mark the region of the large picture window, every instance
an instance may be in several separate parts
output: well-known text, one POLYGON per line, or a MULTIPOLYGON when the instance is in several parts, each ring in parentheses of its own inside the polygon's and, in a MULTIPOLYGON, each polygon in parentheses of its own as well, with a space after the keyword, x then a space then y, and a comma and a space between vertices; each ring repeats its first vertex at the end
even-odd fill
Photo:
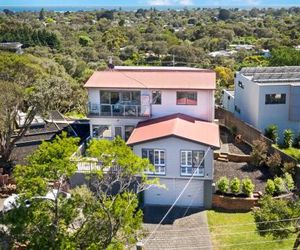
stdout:
POLYGON ((266 94, 265 99, 265 104, 285 104, 286 102, 286 94, 266 94))
POLYGON ((164 150, 156 149, 142 149, 142 158, 148 158, 151 164, 153 164, 155 167, 155 171, 154 173, 150 172, 147 173, 152 174, 165 174, 165 152, 164 150))
POLYGON ((100 91, 100 96, 101 104, 125 104, 140 105, 140 91, 100 91))
POLYGON ((93 137, 101 139, 99 138, 102 138, 111 139, 112 137, 112 133, 111 126, 107 125, 93 125, 92 127, 93 133, 93 137))
POLYGON ((204 160, 202 160, 204 157, 204 151, 200 150, 182 150, 181 153, 181 175, 192 175, 195 170, 195 175, 200 176, 204 176, 204 160))
POLYGON ((177 97, 176 101, 177 105, 197 105, 197 92, 177 92, 177 97))

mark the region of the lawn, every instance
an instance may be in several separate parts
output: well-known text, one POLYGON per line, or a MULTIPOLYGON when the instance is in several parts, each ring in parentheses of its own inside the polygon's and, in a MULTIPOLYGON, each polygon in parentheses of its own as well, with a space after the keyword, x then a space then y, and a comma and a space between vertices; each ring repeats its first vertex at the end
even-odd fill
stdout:
POLYGON ((281 242, 274 242, 274 240, 271 236, 265 237, 260 237, 256 231, 253 216, 251 212, 245 213, 231 213, 219 212, 211 210, 207 212, 208 221, 210 228, 211 236, 214 250, 228 249, 241 250, 257 250, 261 249, 266 250, 273 250, 277 249, 284 250, 292 249, 293 244, 295 237, 285 240, 281 242), (254 243, 264 242, 262 241, 273 241, 273 242, 267 242, 259 244, 251 244, 254 243), (248 245, 245 243, 250 243, 248 245))
POLYGON ((276 144, 275 147, 279 149, 288 155, 289 155, 294 158, 299 162, 300 162, 300 149, 292 147, 288 148, 284 148, 278 147, 276 144))

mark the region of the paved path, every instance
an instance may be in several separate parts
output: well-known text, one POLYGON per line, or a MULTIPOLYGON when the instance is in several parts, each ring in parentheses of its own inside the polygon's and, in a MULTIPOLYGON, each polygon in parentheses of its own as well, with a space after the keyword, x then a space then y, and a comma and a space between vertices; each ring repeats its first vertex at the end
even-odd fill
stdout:
MULTIPOLYGON (((186 217, 175 220, 172 225, 161 225, 157 231, 151 237, 148 241, 144 246, 144 249, 146 250, 179 249, 186 250, 191 249, 208 250, 212 250, 212 245, 209 231, 208 227, 206 211, 202 211, 186 217)), ((145 229, 149 232, 152 232, 157 225, 158 224, 144 224, 145 229)))

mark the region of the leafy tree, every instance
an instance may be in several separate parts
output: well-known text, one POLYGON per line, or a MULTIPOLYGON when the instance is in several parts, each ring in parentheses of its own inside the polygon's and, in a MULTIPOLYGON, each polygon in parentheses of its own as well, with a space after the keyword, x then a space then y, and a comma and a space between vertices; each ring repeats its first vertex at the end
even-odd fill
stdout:
POLYGON ((39 16, 39 20, 43 21, 45 18, 45 12, 43 7, 40 11, 39 16))
POLYGON ((83 46, 91 46, 93 44, 93 40, 87 36, 83 36, 83 35, 79 37, 79 43, 83 46))
POLYGON ((235 84, 234 83, 234 75, 233 71, 229 68, 220 66, 217 66, 215 69, 216 75, 217 73, 217 78, 218 82, 221 86, 225 86, 227 88, 231 85, 235 84))
POLYGON ((220 20, 228 20, 230 18, 231 14, 231 12, 229 10, 225 9, 220 9, 218 17, 220 20))
POLYGON ((0 95, 0 151, 2 164, 6 164, 10 162, 10 157, 15 144, 19 140, 23 137, 29 128, 36 114, 45 115, 49 109, 58 109, 59 111, 70 110, 77 105, 78 100, 74 99, 73 87, 76 86, 70 77, 56 64, 50 60, 41 60, 35 57, 27 55, 19 55, 12 53, 0 53, 0 84, 1 88, 0 95), (20 125, 16 131, 16 123, 19 111, 26 112, 24 124, 20 125), (67 97, 73 101, 69 103, 67 97))
POLYGON ((297 51, 296 49, 288 47, 281 47, 279 48, 273 49, 271 52, 270 65, 273 66, 299 66, 300 64, 300 51, 297 51))
POLYGON ((260 208, 254 210, 254 217, 256 224, 257 229, 259 234, 262 236, 272 235, 274 239, 285 239, 290 236, 296 234, 296 238, 292 249, 296 250, 299 249, 300 243, 300 229, 299 225, 300 209, 300 200, 289 200, 291 201, 277 199, 273 199, 269 196, 266 196, 259 202, 260 208))
POLYGON ((75 188, 71 193, 71 198, 56 196, 54 200, 38 199, 31 199, 31 197, 44 195, 54 187, 60 190, 65 190, 65 181, 74 174, 77 166, 71 156, 77 148, 78 138, 67 138, 64 133, 61 137, 57 137, 52 143, 46 142, 29 158, 29 164, 25 166, 18 166, 14 173, 21 196, 19 202, 20 206, 10 211, 4 215, 2 223, 7 226, 11 243, 17 242, 25 245, 30 249, 44 248, 49 249, 123 249, 135 243, 141 229, 142 213, 138 208, 137 194, 145 189, 147 185, 157 183, 156 180, 148 181, 144 171, 148 169, 153 169, 148 160, 140 158, 134 154, 130 148, 126 146, 125 142, 118 138, 113 141, 92 141, 89 145, 88 154, 98 159, 101 164, 98 169, 90 173, 90 177, 93 193, 87 187, 75 188), (25 200, 32 200, 29 207, 24 205, 25 200))
POLYGON ((285 182, 284 179, 283 179, 280 177, 276 177, 274 180, 275 189, 275 193, 278 195, 279 195, 286 192, 285 182))

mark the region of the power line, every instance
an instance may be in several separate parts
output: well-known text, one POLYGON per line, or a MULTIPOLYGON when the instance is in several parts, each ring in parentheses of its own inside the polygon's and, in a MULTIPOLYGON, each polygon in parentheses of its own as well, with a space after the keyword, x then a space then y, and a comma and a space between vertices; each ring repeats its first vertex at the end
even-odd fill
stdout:
POLYGON ((243 226, 256 224, 273 223, 289 221, 298 220, 300 219, 300 217, 295 217, 293 218, 277 220, 266 221, 254 222, 245 223, 237 224, 218 225, 212 226, 203 226, 199 227, 191 228, 176 230, 161 230, 158 232, 175 232, 188 231, 192 231, 197 229, 206 228, 223 228, 235 226, 243 226))
POLYGON ((157 231, 159 227, 171 211, 178 201, 184 192, 185 191, 192 180, 197 170, 198 170, 206 156, 209 151, 210 148, 208 148, 205 153, 198 166, 194 171, 192 175, 189 179, 189 180, 184 187, 179 195, 170 208, 164 216, 159 223, 146 239, 147 240, 143 243, 146 244, 153 234, 157 231))
POLYGON ((281 231, 289 229, 292 229, 289 227, 285 227, 287 228, 272 229, 258 230, 244 231, 233 233, 221 233, 213 234, 215 233, 207 234, 202 234, 193 236, 179 237, 174 237, 162 238, 158 238, 148 239, 151 240, 166 240, 183 239, 192 238, 196 237, 205 236, 218 236, 235 235, 246 234, 250 233, 267 232, 277 231, 281 231))
MULTIPOLYGON (((223 245, 218 245, 218 248, 225 248, 237 246, 250 245, 262 244, 269 243, 288 241, 295 240, 293 239, 282 239, 278 240, 272 240, 266 241, 248 242, 239 243, 223 245)), ((186 249, 204 249, 212 246, 210 245, 204 245, 206 246, 194 247, 187 247, 186 249)), ((177 247, 179 248, 174 247, 176 248, 164 248, 167 249, 184 249, 183 247, 177 247)))

